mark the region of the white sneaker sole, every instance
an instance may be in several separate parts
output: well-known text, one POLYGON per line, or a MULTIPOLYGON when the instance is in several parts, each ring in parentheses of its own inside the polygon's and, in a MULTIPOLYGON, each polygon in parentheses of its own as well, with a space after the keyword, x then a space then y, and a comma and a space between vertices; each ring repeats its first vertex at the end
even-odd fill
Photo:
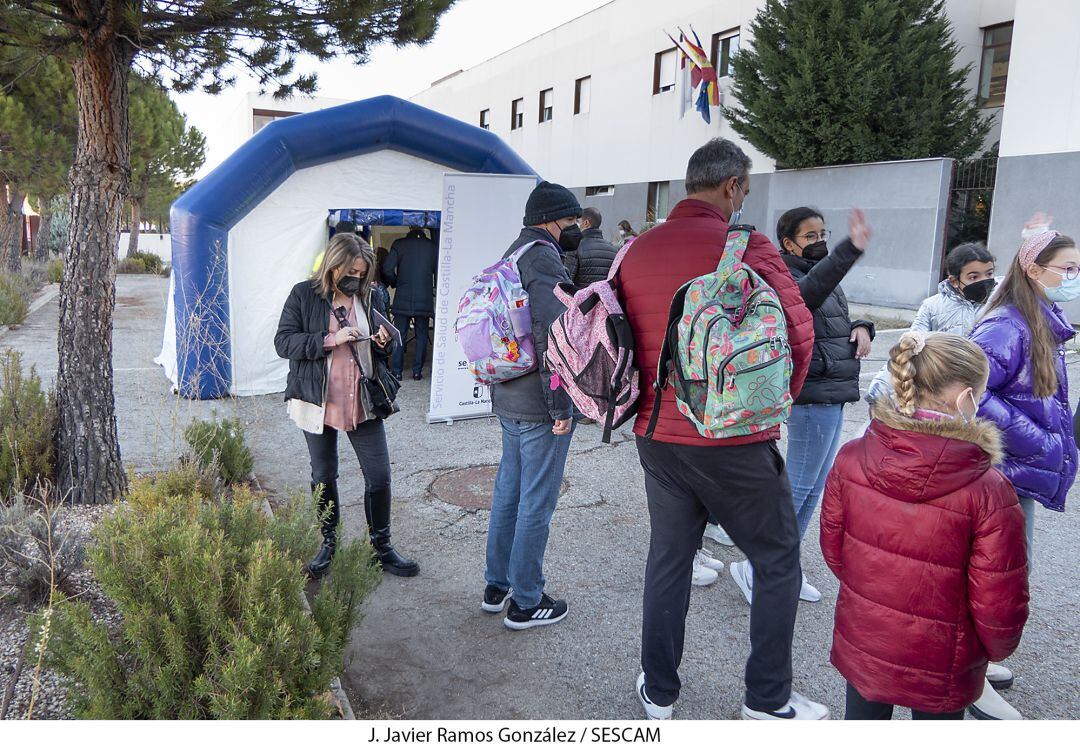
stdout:
POLYGON ((798 718, 800 717, 786 718, 778 717, 770 714, 752 710, 744 705, 741 712, 741 718, 744 720, 771 720, 775 721, 790 720, 794 721, 799 720, 827 720, 831 717, 827 709, 824 715, 819 718, 798 718))
POLYGON ((558 616, 547 619, 539 620, 534 619, 527 622, 518 622, 512 621, 509 617, 505 617, 503 621, 505 627, 515 631, 520 631, 536 627, 551 625, 555 624, 563 620, 569 614, 569 608, 567 611, 558 616))
POLYGON ((490 604, 482 600, 481 607, 484 612, 492 614, 497 614, 502 612, 506 607, 512 594, 508 592, 502 601, 496 605, 490 604))
POLYGON ((748 604, 752 604, 752 587, 745 578, 744 572, 744 568, 740 566, 738 567, 732 566, 727 569, 732 579, 742 592, 748 604))
POLYGON ((644 673, 641 673, 638 678, 636 686, 636 694, 644 710, 648 720, 661 721, 670 720, 672 715, 672 706, 658 706, 646 700, 644 689, 644 673))
POLYGON ((815 603, 820 601, 822 597, 820 592, 814 591, 808 594, 805 588, 800 590, 799 600, 810 603, 815 603))

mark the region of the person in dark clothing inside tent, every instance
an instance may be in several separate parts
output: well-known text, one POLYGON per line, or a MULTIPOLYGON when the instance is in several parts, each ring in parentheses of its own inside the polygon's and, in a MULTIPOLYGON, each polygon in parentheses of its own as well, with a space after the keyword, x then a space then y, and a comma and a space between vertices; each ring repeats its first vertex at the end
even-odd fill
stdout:
MULTIPOLYGON (((414 380, 421 380, 429 339, 430 318, 434 316, 434 292, 438 261, 437 247, 421 228, 412 226, 406 237, 394 242, 382 267, 384 284, 396 289, 392 307, 395 327, 406 337, 411 323, 415 328, 415 347, 412 375, 414 380)), ((400 380, 403 374, 405 353, 403 346, 394 352, 391 365, 392 373, 400 380)))

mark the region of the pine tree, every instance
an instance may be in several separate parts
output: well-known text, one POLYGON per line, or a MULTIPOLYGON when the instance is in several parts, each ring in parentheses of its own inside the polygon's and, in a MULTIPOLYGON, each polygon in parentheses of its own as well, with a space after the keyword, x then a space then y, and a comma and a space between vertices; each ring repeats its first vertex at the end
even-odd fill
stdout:
POLYGON ((754 44, 734 57, 736 105, 724 110, 735 131, 783 167, 790 168, 947 156, 964 159, 980 149, 991 123, 981 115, 965 82, 972 66, 956 68, 957 47, 941 0, 768 0, 750 25, 754 44))

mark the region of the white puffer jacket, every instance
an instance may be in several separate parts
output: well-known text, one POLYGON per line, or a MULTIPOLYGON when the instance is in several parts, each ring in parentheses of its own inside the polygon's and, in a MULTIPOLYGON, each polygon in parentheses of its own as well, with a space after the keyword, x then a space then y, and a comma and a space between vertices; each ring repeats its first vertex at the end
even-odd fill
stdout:
MULTIPOLYGON (((966 336, 972 331, 980 311, 985 304, 974 303, 968 300, 947 281, 943 279, 938 286, 938 294, 923 301, 908 331, 943 332, 966 336)), ((868 389, 867 400, 873 402, 882 396, 894 394, 887 364, 875 376, 868 389)))

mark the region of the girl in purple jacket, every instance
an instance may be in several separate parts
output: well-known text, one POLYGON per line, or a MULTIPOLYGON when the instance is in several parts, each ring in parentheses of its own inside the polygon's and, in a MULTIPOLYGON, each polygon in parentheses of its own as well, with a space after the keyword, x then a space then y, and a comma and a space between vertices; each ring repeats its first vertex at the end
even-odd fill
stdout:
MULTIPOLYGON (((1080 297, 1080 252, 1072 239, 1052 230, 1027 236, 1000 287, 969 337, 986 353, 990 367, 988 384, 978 415, 995 423, 1003 433, 1005 458, 1000 468, 1014 485, 1025 515, 1029 571, 1033 560, 1033 539, 1036 502, 1051 511, 1064 511, 1066 497, 1077 473, 1077 448, 1069 403, 1064 344, 1077 334, 1059 304, 1080 297)), ((972 707, 973 714, 981 718, 1016 718, 1020 715, 1001 699, 988 684, 983 696, 972 707)), ((991 664, 988 675, 997 689, 1012 685, 1011 671, 991 664)))

